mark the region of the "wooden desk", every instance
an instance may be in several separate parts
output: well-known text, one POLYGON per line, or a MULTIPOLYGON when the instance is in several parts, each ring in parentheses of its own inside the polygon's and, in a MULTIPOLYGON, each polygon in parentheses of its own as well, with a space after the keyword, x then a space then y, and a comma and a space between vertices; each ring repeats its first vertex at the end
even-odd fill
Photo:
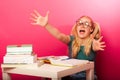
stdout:
POLYGON ((56 66, 49 64, 44 64, 39 67, 35 66, 37 67, 33 66, 32 68, 32 66, 28 66, 23 68, 24 67, 10 68, 2 67, 2 74, 3 80, 11 80, 10 74, 21 74, 26 75, 37 76, 45 78, 51 78, 53 80, 61 80, 62 77, 66 76, 82 71, 86 70, 87 74, 86 72, 86 80, 94 80, 94 63, 92 62, 78 66, 72 67, 68 67, 56 66))

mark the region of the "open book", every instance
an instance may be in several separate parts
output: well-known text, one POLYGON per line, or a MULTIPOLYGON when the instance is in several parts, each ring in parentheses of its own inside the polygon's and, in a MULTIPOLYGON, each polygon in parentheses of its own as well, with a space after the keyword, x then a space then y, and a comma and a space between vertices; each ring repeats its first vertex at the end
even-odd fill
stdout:
POLYGON ((69 58, 65 59, 57 59, 51 58, 49 59, 51 64, 59 66, 64 66, 73 67, 79 65, 81 65, 89 63, 89 61, 88 60, 84 60, 74 59, 67 59, 69 58))

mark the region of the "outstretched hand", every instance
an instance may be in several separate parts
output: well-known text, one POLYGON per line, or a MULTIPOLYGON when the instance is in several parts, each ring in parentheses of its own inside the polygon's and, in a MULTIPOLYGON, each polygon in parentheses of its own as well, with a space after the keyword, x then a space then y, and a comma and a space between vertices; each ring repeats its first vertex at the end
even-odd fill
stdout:
POLYGON ((43 27, 47 25, 48 21, 49 10, 47 13, 45 17, 41 16, 39 12, 35 10, 33 11, 35 12, 31 13, 31 18, 30 19, 34 22, 30 24, 37 25, 39 25, 43 27))
POLYGON ((103 51, 106 46, 104 41, 103 43, 102 41, 101 41, 103 37, 104 36, 101 37, 97 40, 93 39, 93 46, 92 46, 94 51, 97 51, 102 50, 103 51))

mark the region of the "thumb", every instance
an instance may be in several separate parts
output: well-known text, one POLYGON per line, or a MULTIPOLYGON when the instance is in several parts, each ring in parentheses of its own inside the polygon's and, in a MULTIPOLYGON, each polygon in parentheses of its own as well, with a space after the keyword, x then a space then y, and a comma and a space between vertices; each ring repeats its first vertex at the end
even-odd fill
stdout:
POLYGON ((49 11, 47 11, 46 17, 50 16, 49 15, 49 11))

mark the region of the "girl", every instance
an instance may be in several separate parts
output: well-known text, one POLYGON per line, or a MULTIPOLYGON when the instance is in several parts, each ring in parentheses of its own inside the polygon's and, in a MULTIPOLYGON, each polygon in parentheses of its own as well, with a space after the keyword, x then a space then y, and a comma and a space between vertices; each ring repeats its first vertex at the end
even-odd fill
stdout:
MULTIPOLYGON (((79 18, 76 22, 73 27, 70 35, 65 35, 67 34, 62 33, 57 29, 48 23, 48 19, 49 13, 48 11, 45 17, 41 16, 36 10, 31 14, 32 17, 31 18, 33 22, 32 24, 34 25, 38 25, 43 27, 44 28, 51 34, 56 38, 64 43, 68 45, 69 51, 69 56, 70 58, 74 58, 84 60, 95 61, 96 50, 97 51, 101 50, 103 51, 105 46, 105 42, 103 42, 101 41, 103 37, 102 37, 100 32, 100 28, 98 24, 98 23, 93 22, 93 21, 90 17, 86 16, 83 16, 79 18)), ((85 77, 85 72, 81 72, 73 75, 70 76, 72 76, 72 80, 78 80, 83 79, 81 80, 85 79, 86 75, 85 77)))

